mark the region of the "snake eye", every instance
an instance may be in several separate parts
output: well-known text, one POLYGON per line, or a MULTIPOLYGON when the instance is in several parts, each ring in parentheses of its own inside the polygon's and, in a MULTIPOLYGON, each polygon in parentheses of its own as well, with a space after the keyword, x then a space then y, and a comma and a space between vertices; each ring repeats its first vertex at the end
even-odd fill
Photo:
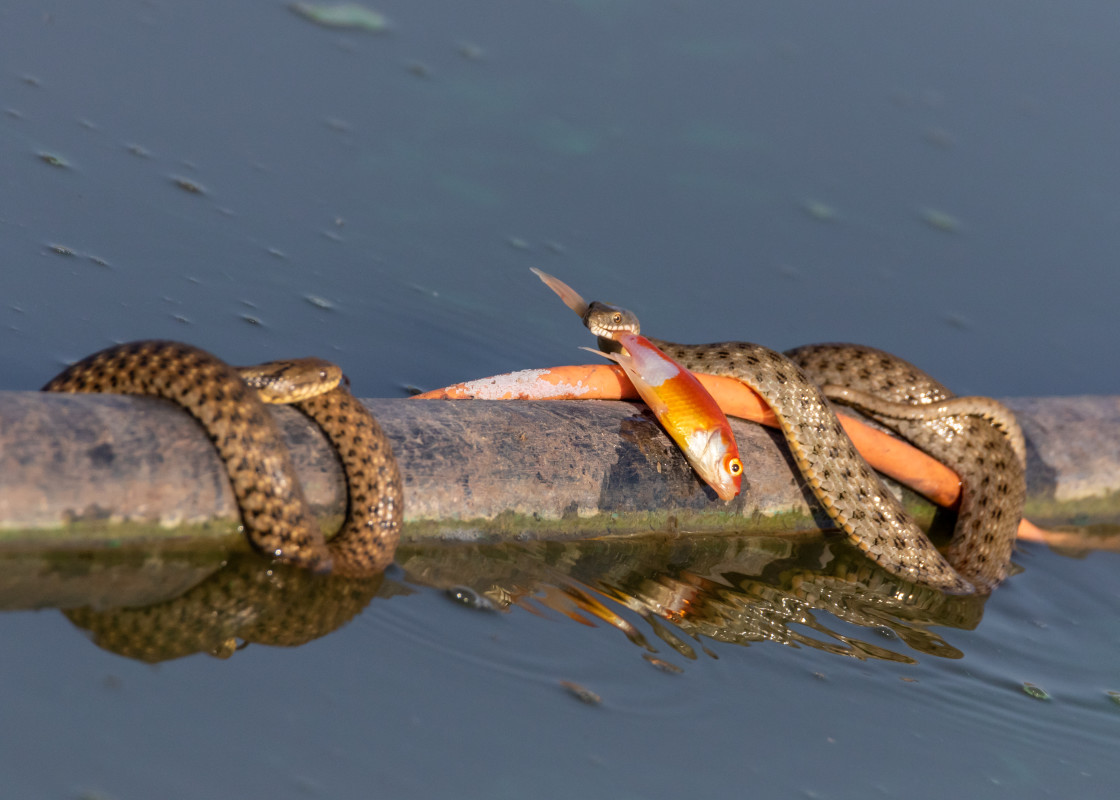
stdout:
POLYGON ((727 465, 728 472, 733 476, 738 476, 742 473, 743 467, 741 461, 737 458, 732 458, 727 465))
POLYGON ((622 314, 616 311, 612 316, 612 321, 617 324, 622 322, 622 314))

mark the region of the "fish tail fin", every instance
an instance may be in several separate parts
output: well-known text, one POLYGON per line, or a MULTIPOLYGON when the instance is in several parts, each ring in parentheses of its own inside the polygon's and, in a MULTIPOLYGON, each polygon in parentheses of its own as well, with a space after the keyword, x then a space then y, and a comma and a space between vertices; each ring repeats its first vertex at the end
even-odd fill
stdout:
POLYGON ((565 283, 535 267, 530 267, 530 271, 538 277, 561 298, 564 303, 582 318, 588 313, 588 303, 577 292, 565 283))

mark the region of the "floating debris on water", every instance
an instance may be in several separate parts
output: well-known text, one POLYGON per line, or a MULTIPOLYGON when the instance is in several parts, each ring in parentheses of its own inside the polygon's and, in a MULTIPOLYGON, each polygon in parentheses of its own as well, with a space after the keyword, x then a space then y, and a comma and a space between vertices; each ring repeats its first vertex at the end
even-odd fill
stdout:
POLYGON ((1024 682, 1021 687, 1024 693, 1033 698, 1038 700, 1047 701, 1051 699, 1050 695, 1042 688, 1032 683, 1024 682))
POLYGON ((680 667, 671 663, 655 657, 647 653, 643 654, 643 658, 655 668, 663 672, 670 674, 683 674, 684 670, 680 667))
POLYGON ((943 321, 955 328, 962 330, 971 330, 973 326, 970 320, 958 313, 952 312, 945 312, 942 316, 943 321))
POLYGON ((200 195, 205 195, 209 192, 200 184, 184 177, 174 175, 169 178, 177 187, 189 193, 200 195))
POLYGON ((586 704, 599 706, 602 702, 601 696, 590 690, 576 683, 562 679, 559 684, 577 699, 586 704))
POLYGON ((137 144, 128 144, 125 149, 132 155, 143 158, 150 158, 150 152, 142 146, 137 144))
POLYGON ((335 310, 335 305, 330 300, 314 294, 309 294, 304 296, 304 299, 309 303, 317 308, 328 310, 335 310))
POLYGON ((839 217, 835 208, 822 202, 811 199, 807 199, 802 202, 801 207, 808 215, 815 219, 820 221, 831 222, 837 221, 839 217))
POLYGON ((70 163, 60 155, 44 151, 37 152, 37 157, 43 162, 55 167, 62 168, 70 168, 70 163))
POLYGON ((897 633, 889 627, 884 625, 874 627, 873 630, 877 635, 886 640, 897 641, 899 638, 897 633))
POLYGON ((959 232, 961 225, 960 221, 955 217, 947 213, 931 208, 923 208, 920 213, 922 220, 931 227, 944 232, 951 233, 959 232))
POLYGON ((486 53, 480 46, 469 42, 460 42, 457 49, 460 56, 466 59, 474 61, 481 61, 485 59, 486 53))
POLYGON ((326 27, 355 29, 372 33, 385 33, 391 30, 391 24, 383 14, 356 3, 347 3, 327 5, 319 5, 307 3, 292 3, 287 7, 295 13, 315 23, 326 27))
POLYGON ((529 242, 521 238, 513 236, 506 236, 506 244, 515 249, 526 251, 531 251, 532 247, 529 242))
POLYGON ((112 265, 105 259, 92 254, 80 252, 68 246, 57 243, 47 243, 45 246, 48 251, 54 254, 70 258, 81 257, 95 265, 107 269, 112 269, 112 265))
MULTIPOLYGON (((238 318, 251 325, 263 327, 263 321, 254 313, 241 313, 238 318)), ((244 299, 240 301, 240 305, 255 312, 258 307, 254 302, 244 299)))
POLYGON ((497 610, 494 604, 486 597, 468 586, 454 586, 447 589, 445 593, 449 599, 472 610, 493 612, 497 610))

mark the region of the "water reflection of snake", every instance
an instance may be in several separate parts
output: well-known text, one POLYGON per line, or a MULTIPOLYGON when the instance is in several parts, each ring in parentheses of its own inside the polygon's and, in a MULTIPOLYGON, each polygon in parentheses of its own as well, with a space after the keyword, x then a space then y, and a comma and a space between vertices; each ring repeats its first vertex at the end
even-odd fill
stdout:
POLYGON ((225 659, 249 643, 283 647, 298 646, 337 630, 362 611, 384 587, 384 574, 361 577, 323 576, 281 564, 268 564, 249 553, 232 553, 219 571, 173 600, 144 607, 101 610, 90 607, 63 610, 67 619, 88 632, 99 648, 152 664, 202 652, 225 659))
POLYGON ((262 553, 311 570, 358 576, 377 574, 390 564, 399 538, 403 510, 401 478, 387 438, 369 412, 346 390, 339 367, 318 359, 300 359, 234 369, 205 351, 178 342, 142 341, 106 349, 73 365, 48 383, 43 390, 62 392, 102 392, 156 396, 176 402, 200 423, 226 465, 248 539, 262 553), (323 430, 339 455, 347 481, 348 513, 341 529, 328 546, 310 511, 289 455, 265 403, 292 403, 323 430))

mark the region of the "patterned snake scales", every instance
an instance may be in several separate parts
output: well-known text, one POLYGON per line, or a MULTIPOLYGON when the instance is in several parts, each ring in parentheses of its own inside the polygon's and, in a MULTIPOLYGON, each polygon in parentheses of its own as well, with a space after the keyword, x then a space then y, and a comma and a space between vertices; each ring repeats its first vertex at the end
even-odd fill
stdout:
MULTIPOLYGON (((782 354, 759 345, 737 341, 690 346, 651 338, 654 345, 691 371, 734 377, 754 389, 774 411, 800 472, 825 511, 856 546, 887 571, 909 581, 952 593, 988 593, 1006 577, 1025 497, 1025 440, 1012 411, 989 397, 955 397, 946 387, 899 357, 868 347, 844 344, 807 345, 782 354), (840 424, 828 398, 854 406, 955 470, 962 481, 962 497, 953 536, 943 557, 856 450, 840 424)), ((605 350, 619 347, 612 337, 620 331, 639 332, 640 326, 633 312, 595 301, 587 306, 582 318, 605 350)))
POLYGON ((358 577, 379 573, 391 563, 399 537, 403 511, 402 482, 388 439, 365 407, 346 390, 340 368, 321 359, 296 359, 237 369, 200 349, 174 341, 142 341, 106 349, 71 366, 44 386, 45 392, 102 392, 156 396, 173 401, 193 416, 203 427, 227 468, 247 538, 260 553, 315 571, 358 577), (306 501, 286 447, 265 403, 291 403, 322 428, 342 462, 348 493, 348 514, 338 534, 327 545, 306 501))

